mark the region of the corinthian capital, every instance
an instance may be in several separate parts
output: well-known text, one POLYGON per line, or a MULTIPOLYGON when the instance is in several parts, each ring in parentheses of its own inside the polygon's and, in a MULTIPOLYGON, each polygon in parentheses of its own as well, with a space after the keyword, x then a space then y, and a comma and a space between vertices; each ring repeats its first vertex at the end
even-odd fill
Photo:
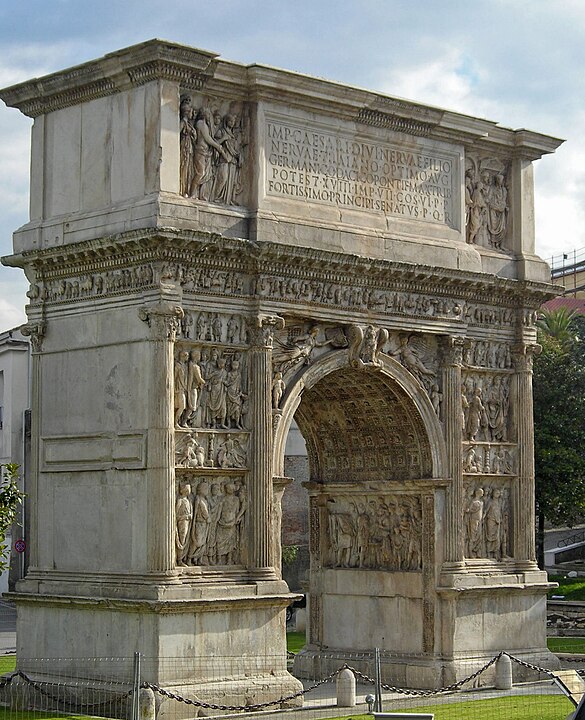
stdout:
POLYGON ((283 329, 285 324, 284 320, 281 316, 261 314, 247 320, 249 341, 251 348, 271 349, 273 346, 274 332, 283 329))
POLYGON ((440 345, 442 353, 443 366, 461 366, 463 361, 463 350, 465 346, 465 339, 459 336, 446 335, 441 337, 440 341, 440 345))
POLYGON ((30 338, 31 345, 33 353, 39 353, 42 349, 42 342, 44 338, 46 330, 46 323, 43 321, 38 321, 34 322, 30 322, 20 327, 20 331, 23 336, 30 338))
POLYGON ((538 344, 531 344, 521 343, 512 346, 512 361, 514 368, 517 372, 531 372, 533 367, 533 359, 542 352, 542 346, 538 344))
POLYGON ((139 315, 140 319, 147 323, 151 330, 151 340, 164 340, 175 341, 177 333, 180 327, 180 322, 184 315, 184 311, 180 306, 165 302, 158 302, 160 303, 139 308, 139 315))

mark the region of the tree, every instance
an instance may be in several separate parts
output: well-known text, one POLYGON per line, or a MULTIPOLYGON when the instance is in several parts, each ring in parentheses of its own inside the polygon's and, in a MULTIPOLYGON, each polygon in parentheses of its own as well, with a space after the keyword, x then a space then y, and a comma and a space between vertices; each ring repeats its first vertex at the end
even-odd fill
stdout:
POLYGON ((556 339, 566 351, 570 349, 575 340, 575 325, 576 315, 575 311, 570 311, 564 306, 554 310, 543 310, 540 314, 537 324, 540 335, 550 337, 556 339))
POLYGON ((19 506, 22 502, 23 496, 18 487, 18 473, 19 465, 10 463, 8 464, 0 464, 0 572, 2 572, 9 566, 10 550, 6 543, 6 534, 16 519, 17 511, 19 506))
POLYGON ((535 360, 533 381, 534 401, 536 492, 536 509, 538 521, 537 540, 537 554, 540 568, 544 568, 544 529, 545 519, 555 524, 564 524, 572 526, 585 509, 585 333, 581 331, 582 322, 573 317, 566 323, 566 312, 554 311, 547 314, 546 323, 540 324, 538 339, 543 348, 541 355, 535 360))

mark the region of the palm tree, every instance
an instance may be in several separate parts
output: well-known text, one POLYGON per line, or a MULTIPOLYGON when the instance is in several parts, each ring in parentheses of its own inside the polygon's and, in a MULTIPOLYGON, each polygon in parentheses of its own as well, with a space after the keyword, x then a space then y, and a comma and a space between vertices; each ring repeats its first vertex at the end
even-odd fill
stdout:
POLYGON ((536 324, 539 332, 557 341, 563 350, 567 351, 571 349, 576 339, 577 331, 574 321, 577 314, 575 311, 570 311, 565 307, 559 307, 558 309, 552 310, 545 309, 540 312, 539 318, 536 324))

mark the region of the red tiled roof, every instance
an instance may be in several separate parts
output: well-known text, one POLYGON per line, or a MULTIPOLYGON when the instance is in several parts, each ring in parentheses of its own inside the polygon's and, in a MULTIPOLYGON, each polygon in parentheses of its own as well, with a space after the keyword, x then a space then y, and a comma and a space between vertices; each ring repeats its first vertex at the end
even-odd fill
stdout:
POLYGON ((550 311, 560 309, 558 308, 564 307, 569 311, 574 311, 585 316, 585 299, 566 297, 557 297, 548 301, 542 305, 542 308, 550 311))

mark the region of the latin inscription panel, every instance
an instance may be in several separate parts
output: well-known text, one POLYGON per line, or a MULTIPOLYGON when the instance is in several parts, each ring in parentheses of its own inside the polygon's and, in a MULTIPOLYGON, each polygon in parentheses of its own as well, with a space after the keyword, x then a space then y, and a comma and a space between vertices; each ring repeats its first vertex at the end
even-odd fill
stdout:
POLYGON ((267 196, 324 204, 338 208, 372 212, 407 219, 458 227, 457 216, 454 206, 458 197, 459 157, 456 153, 439 152, 419 139, 402 146, 358 139, 349 135, 335 134, 319 128, 268 118, 265 127, 266 166, 265 189, 267 196))

